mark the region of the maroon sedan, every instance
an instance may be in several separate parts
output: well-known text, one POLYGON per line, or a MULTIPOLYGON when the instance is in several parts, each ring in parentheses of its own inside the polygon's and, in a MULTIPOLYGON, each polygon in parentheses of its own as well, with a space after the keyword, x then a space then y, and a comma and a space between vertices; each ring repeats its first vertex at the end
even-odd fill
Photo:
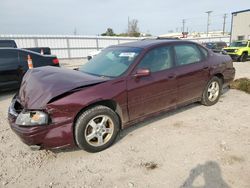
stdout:
POLYGON ((105 149, 113 143, 119 131, 128 126, 159 113, 198 101, 207 106, 215 104, 219 99, 223 87, 234 79, 235 73, 231 58, 227 55, 216 54, 200 45, 190 41, 174 40, 143 40, 106 48, 94 58, 80 67, 79 71, 53 67, 46 67, 36 68, 27 72, 24 78, 19 92, 13 100, 9 108, 9 123, 14 132, 20 137, 22 141, 34 148, 38 149, 43 148, 48 149, 77 146, 91 152, 97 152, 105 149))

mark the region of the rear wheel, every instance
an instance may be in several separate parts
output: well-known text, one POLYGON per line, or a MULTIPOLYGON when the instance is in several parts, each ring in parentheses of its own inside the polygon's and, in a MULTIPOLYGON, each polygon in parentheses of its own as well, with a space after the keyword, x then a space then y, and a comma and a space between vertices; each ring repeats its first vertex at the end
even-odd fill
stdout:
POLYGON ((240 63, 241 62, 245 62, 247 59, 248 55, 245 51, 239 58, 240 63))
POLYGON ((89 109, 83 112, 79 117, 76 122, 75 127, 75 140, 77 144, 80 148, 90 152, 98 152, 103 150, 107 148, 112 145, 119 131, 120 127, 120 122, 117 114, 111 109, 105 106, 96 106, 94 107, 89 109))
POLYGON ((203 92, 202 97, 201 103, 206 106, 210 106, 216 104, 218 101, 220 97, 222 89, 222 81, 221 79, 217 77, 213 77, 208 83, 203 92))

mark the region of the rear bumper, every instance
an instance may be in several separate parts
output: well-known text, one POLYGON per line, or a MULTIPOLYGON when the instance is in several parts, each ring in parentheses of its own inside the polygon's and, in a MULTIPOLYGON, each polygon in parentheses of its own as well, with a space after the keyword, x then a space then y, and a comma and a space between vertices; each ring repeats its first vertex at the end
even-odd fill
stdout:
POLYGON ((53 124, 41 126, 26 127, 20 126, 15 124, 16 119, 18 114, 12 113, 15 112, 11 105, 9 109, 8 116, 8 120, 11 128, 15 133, 21 140, 21 141, 30 146, 38 146, 42 149, 52 149, 67 148, 71 148, 76 146, 74 140, 73 132, 72 127, 72 122, 68 120, 67 121, 59 122, 54 122, 53 124))
POLYGON ((228 86, 230 83, 231 82, 234 80, 236 71, 234 67, 230 68, 228 68, 223 72, 224 80, 224 86, 228 86))

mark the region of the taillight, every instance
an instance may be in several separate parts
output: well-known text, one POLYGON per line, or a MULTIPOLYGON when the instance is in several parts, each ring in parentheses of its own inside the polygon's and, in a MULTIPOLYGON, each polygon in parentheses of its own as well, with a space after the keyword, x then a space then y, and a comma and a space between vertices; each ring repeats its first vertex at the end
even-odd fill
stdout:
POLYGON ((55 64, 59 64, 59 62, 58 58, 54 58, 56 59, 53 59, 53 63, 55 64))

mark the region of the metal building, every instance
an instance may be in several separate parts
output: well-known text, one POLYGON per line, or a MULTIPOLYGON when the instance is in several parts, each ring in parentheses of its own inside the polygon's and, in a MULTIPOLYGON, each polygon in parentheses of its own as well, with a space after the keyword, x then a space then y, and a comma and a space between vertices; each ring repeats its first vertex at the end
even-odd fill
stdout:
POLYGON ((244 10, 235 12, 232 13, 232 17, 231 36, 231 41, 240 40, 246 40, 250 39, 250 9, 246 9, 248 10, 244 10))

